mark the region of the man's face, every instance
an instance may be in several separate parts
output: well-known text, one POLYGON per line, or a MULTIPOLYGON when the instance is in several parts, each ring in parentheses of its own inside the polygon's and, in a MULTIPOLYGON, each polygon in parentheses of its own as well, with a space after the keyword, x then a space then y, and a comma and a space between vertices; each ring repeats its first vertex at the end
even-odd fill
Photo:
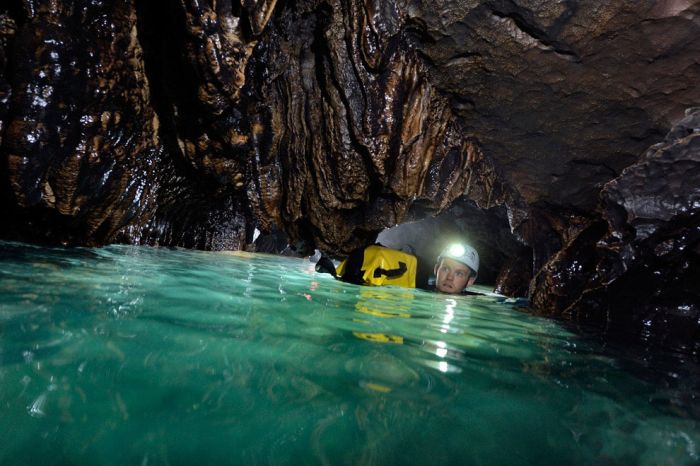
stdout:
POLYGON ((473 284, 475 277, 471 277, 471 269, 467 266, 453 259, 448 258, 444 258, 435 266, 436 282, 436 287, 438 291, 443 293, 458 294, 462 292, 467 286, 473 284))

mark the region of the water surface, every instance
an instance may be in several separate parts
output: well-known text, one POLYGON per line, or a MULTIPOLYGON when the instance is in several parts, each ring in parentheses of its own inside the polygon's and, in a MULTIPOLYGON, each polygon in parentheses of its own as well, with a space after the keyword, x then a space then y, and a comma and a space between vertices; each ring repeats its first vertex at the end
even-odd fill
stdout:
POLYGON ((700 425, 689 407, 678 406, 678 394, 665 385, 626 372, 619 360, 550 321, 531 316, 496 296, 452 297, 418 290, 353 286, 316 273, 307 260, 248 254, 232 254, 122 246, 93 249, 49 249, 13 243, 0 243, 0 464, 642 464, 699 464, 700 425))

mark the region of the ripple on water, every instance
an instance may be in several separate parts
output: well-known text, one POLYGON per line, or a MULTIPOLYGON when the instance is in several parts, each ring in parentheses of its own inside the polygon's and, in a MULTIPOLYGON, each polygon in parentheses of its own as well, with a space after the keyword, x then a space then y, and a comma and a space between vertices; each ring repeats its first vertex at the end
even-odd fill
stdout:
POLYGON ((0 242, 3 266, 0 270, 0 422, 1 464, 96 462, 106 464, 141 463, 183 463, 572 464, 697 464, 700 430, 693 406, 696 396, 673 385, 624 372, 625 362, 549 321, 528 315, 498 297, 452 297, 407 289, 356 287, 315 273, 309 261, 252 254, 221 254, 171 249, 119 246, 96 249, 55 249, 0 242))

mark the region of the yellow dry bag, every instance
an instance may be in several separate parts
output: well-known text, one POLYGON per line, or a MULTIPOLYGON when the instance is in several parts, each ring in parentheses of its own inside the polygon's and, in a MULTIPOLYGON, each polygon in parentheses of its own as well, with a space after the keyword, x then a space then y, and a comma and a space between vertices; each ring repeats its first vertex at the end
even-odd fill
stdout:
POLYGON ((337 267, 336 271, 337 277, 344 281, 362 285, 390 285, 413 288, 415 287, 416 279, 417 260, 415 256, 402 251, 388 248, 378 245, 372 245, 354 252, 337 267))

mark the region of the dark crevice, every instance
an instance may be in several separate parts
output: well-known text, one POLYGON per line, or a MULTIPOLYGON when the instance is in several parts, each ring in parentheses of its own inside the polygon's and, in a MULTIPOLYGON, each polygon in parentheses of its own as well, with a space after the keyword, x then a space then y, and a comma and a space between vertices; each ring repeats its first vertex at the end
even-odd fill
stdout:
POLYGON ((21 27, 29 20, 28 15, 25 9, 22 5, 22 0, 6 0, 4 6, 0 6, 0 14, 6 14, 15 21, 17 27, 21 27))
POLYGON ((198 77, 183 53, 187 48, 184 35, 185 21, 184 11, 180 8, 161 9, 153 2, 146 0, 136 0, 138 36, 143 50, 144 67, 148 80, 149 91, 153 108, 159 119, 159 136, 168 153, 178 169, 183 173, 192 172, 191 163, 182 152, 177 141, 177 135, 180 130, 191 135, 197 125, 183 125, 179 123, 175 112, 188 116, 193 120, 197 114, 197 102, 192 96, 196 95, 198 84, 198 77))
POLYGON ((402 35, 405 42, 409 47, 416 48, 422 45, 432 45, 436 43, 436 41, 430 34, 424 20, 417 18, 408 18, 405 23, 402 29, 402 35))
POLYGON ((492 10, 492 14, 497 17, 511 19, 521 31, 540 42, 543 46, 560 56, 576 63, 581 63, 581 57, 570 47, 558 41, 552 39, 547 33, 524 18, 522 14, 518 12, 504 12, 496 10, 492 10))
POLYGON ((574 165, 580 165, 598 167, 605 169, 611 173, 613 178, 619 177, 619 172, 603 162, 593 160, 579 159, 573 159, 569 162, 574 165))
POLYGON ((574 0, 565 0, 562 2, 565 6, 565 10, 550 27, 547 28, 548 35, 559 35, 563 28, 569 21, 578 11, 578 2, 574 0))
MULTIPOLYGON (((204 249, 213 247, 212 238, 222 237, 227 217, 224 213, 231 209, 229 205, 236 194, 193 166, 178 144, 178 134, 185 140, 196 139, 202 126, 208 118, 204 115, 196 98, 201 77, 188 60, 185 12, 181 6, 163 9, 156 4, 147 0, 137 0, 135 5, 137 16, 137 30, 143 53, 144 66, 152 105, 160 123, 158 131, 160 140, 164 148, 164 164, 158 168, 167 181, 159 190, 162 196, 158 201, 158 208, 153 219, 144 229, 144 243, 190 247, 204 249), (213 224, 211 218, 220 219, 220 228, 213 224), (210 230, 214 236, 203 233, 210 230)), ((236 115, 232 114, 227 121, 236 115)))
POLYGON ((630 139, 637 142, 646 142, 650 140, 650 139, 655 142, 663 139, 667 132, 655 127, 651 127, 644 130, 644 132, 640 135, 629 135, 630 139))
POLYGON ((466 51, 468 52, 464 52, 451 56, 445 60, 448 65, 454 62, 464 59, 469 59, 473 58, 478 59, 484 58, 482 54, 478 52, 470 52, 466 51))

